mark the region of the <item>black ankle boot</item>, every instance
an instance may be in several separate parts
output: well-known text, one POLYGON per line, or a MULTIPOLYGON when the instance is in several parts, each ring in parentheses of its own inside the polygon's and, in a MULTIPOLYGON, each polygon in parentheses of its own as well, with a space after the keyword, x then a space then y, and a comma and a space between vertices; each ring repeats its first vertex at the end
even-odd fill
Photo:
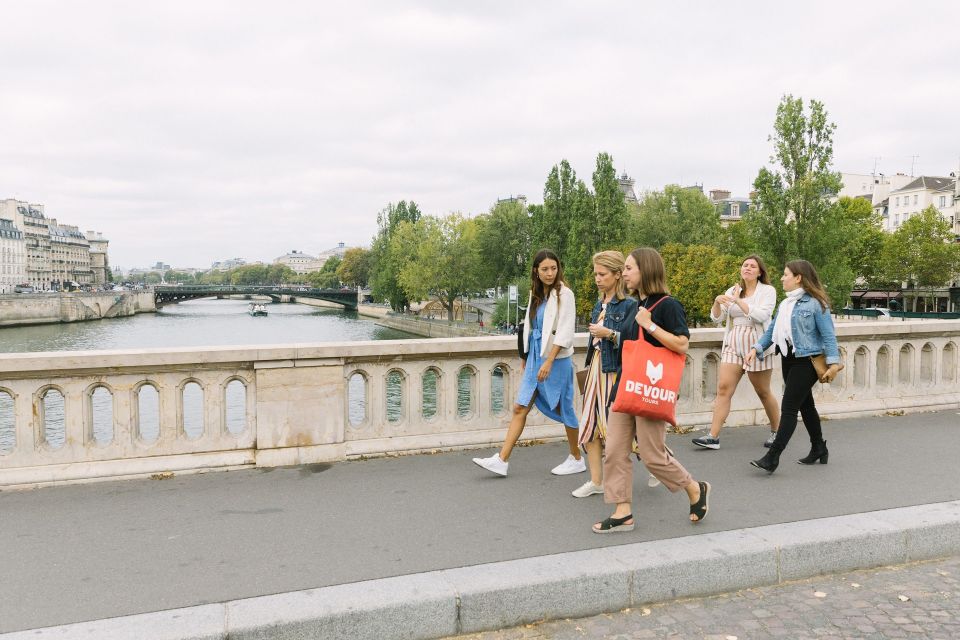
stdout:
POLYGON ((829 452, 828 451, 825 440, 820 440, 819 442, 813 443, 810 453, 805 457, 798 460, 798 463, 808 465, 814 464, 818 461, 822 464, 827 464, 829 452))
POLYGON ((773 445, 767 451, 763 457, 757 460, 751 461, 751 465, 766 471, 772 474, 777 468, 779 464, 779 460, 782 450, 773 445))

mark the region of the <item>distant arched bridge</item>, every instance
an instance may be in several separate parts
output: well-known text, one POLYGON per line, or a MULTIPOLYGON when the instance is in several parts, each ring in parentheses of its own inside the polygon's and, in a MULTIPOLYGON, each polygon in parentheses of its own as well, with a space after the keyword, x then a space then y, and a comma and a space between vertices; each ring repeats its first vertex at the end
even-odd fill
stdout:
POLYGON ((222 297, 234 295, 251 295, 268 296, 278 303, 283 295, 292 298, 313 298, 339 304, 350 310, 357 310, 358 296, 355 289, 322 289, 297 286, 248 286, 226 285, 159 285, 154 287, 155 303, 158 308, 165 304, 209 297, 222 297))

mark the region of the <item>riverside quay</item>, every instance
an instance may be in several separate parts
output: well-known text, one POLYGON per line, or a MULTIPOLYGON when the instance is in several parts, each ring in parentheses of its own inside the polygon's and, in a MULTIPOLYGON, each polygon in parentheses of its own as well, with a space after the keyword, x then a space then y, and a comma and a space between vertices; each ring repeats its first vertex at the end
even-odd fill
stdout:
MULTIPOLYGON (((689 436, 670 436, 669 444, 692 470, 712 483, 710 518, 697 527, 686 521, 686 507, 638 474, 637 531, 621 536, 592 536, 589 525, 608 512, 600 497, 576 500, 569 493, 582 481, 548 474, 565 440, 562 428, 533 411, 523 438, 535 446, 516 450, 509 479, 480 474, 469 461, 474 449, 501 443, 521 374, 514 336, 420 340, 0 355, 0 466, 0 638, 227 638, 442 637, 563 617, 577 617, 686 596, 718 593, 824 573, 960 554, 960 496, 954 464, 960 451, 960 320, 842 322, 836 326, 844 368, 831 384, 817 385, 816 398, 833 455, 828 466, 783 465, 772 477, 749 468, 768 427, 757 397, 742 385, 734 397, 723 451, 704 454, 689 445, 689 436), (49 398, 59 398, 60 412, 49 411, 49 398), (203 402, 183 402, 200 391, 203 402)), ((710 424, 723 330, 694 329, 677 408, 682 429, 710 424)), ((582 364, 587 335, 577 336, 575 362, 582 364)), ((783 385, 776 368, 774 390, 783 385)))

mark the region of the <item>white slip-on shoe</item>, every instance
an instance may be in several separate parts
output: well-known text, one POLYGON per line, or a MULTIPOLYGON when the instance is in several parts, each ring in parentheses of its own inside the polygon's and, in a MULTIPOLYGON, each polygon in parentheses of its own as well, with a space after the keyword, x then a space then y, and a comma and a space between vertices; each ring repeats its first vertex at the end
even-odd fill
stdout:
POLYGON ((586 467, 585 460, 582 458, 578 460, 570 453, 565 461, 551 470, 551 473, 555 475, 569 475, 584 472, 586 471, 586 467))
POLYGON ((588 480, 588 481, 576 489, 571 492, 574 497, 581 498, 596 494, 603 494, 604 490, 603 486, 593 483, 592 480, 588 480))
POLYGON ((648 487, 653 488, 658 486, 661 484, 660 480, 651 474, 648 479, 647 483, 648 487))
POLYGON ((507 477, 508 468, 509 464, 501 459, 498 453, 486 458, 472 458, 473 462, 493 473, 503 477, 507 477))

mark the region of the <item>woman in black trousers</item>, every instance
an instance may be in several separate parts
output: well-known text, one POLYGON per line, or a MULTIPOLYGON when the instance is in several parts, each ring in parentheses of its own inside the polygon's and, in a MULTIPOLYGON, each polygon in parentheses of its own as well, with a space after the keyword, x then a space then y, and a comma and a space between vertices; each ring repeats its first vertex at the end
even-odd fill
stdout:
POLYGON ((802 464, 827 463, 829 454, 822 433, 820 419, 813 397, 813 387, 816 382, 831 382, 842 367, 827 295, 812 264, 805 260, 795 260, 787 263, 781 280, 787 297, 780 304, 773 322, 745 358, 748 366, 774 343, 781 355, 784 387, 779 428, 775 439, 765 456, 750 463, 772 474, 778 466, 780 456, 796 429, 798 411, 802 417, 811 441, 811 451, 807 456, 797 461, 802 464), (823 377, 818 376, 811 357, 825 355, 828 368, 823 377))

